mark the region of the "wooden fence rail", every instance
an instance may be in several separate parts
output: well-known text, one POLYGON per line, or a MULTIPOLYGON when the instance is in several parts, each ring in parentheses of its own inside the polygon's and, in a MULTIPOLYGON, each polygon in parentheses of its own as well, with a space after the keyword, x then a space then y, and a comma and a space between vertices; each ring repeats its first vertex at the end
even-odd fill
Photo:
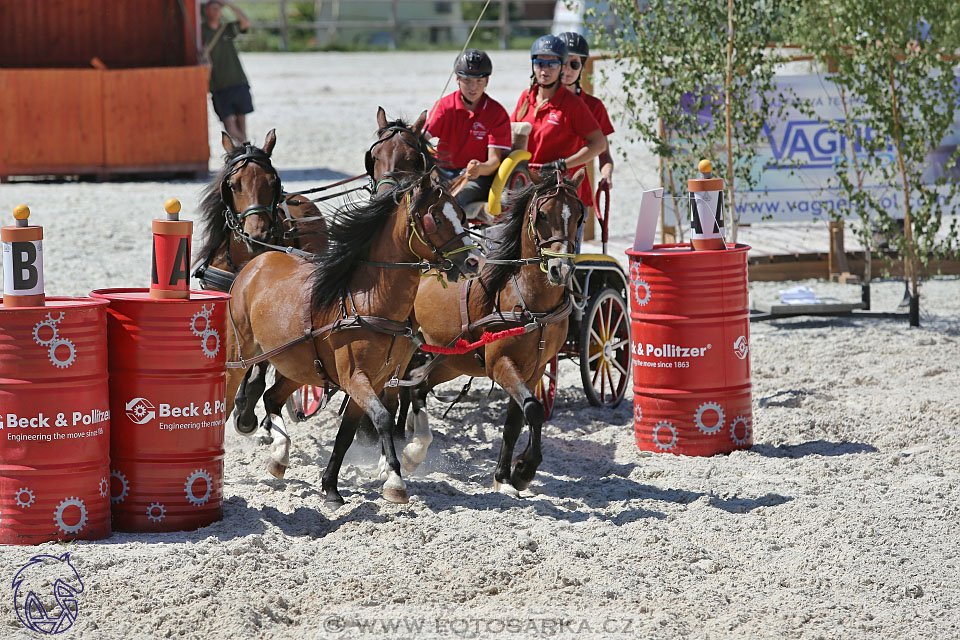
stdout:
MULTIPOLYGON (((316 14, 320 13, 324 6, 338 6, 348 2, 352 5, 361 4, 374 4, 389 5, 389 11, 379 20, 331 19, 293 22, 288 18, 291 5, 304 3, 291 0, 243 0, 243 4, 269 4, 278 5, 280 20, 268 21, 253 21, 253 28, 280 31, 281 50, 289 50, 290 31, 316 31, 325 30, 333 34, 338 29, 381 29, 390 31, 390 47, 395 50, 399 45, 401 28, 460 28, 468 31, 474 27, 474 20, 410 19, 399 19, 398 5, 416 3, 420 5, 429 4, 421 0, 315 0, 316 14)), ((499 5, 499 17, 495 19, 484 19, 479 22, 478 28, 495 28, 499 30, 499 44, 501 49, 507 49, 512 30, 525 28, 538 29, 548 33, 553 23, 553 19, 509 19, 510 4, 523 8, 529 6, 552 7, 557 3, 553 0, 527 0, 520 2, 509 0, 490 0, 490 6, 499 5)), ((448 0, 444 2, 435 2, 431 4, 458 5, 462 9, 463 5, 483 5, 488 0, 448 0)))

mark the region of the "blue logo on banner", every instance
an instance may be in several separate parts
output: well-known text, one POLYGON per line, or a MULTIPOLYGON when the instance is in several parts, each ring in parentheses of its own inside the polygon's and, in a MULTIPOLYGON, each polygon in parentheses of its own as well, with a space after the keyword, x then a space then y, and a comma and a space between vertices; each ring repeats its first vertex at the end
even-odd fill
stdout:
POLYGON ((76 620, 79 608, 78 595, 83 592, 84 586, 79 574, 71 563, 69 552, 60 556, 42 555, 35 556, 17 572, 13 579, 14 605, 18 618, 24 626, 33 631, 48 635, 59 634, 69 629, 76 620))

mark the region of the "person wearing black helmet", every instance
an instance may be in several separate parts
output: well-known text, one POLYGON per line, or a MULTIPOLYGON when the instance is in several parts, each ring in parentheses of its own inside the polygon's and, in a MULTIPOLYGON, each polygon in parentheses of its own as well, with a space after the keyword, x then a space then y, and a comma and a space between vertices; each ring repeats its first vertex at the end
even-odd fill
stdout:
MULTIPOLYGON (((589 56, 589 46, 585 38, 581 34, 574 32, 565 32, 557 36, 563 39, 568 48, 568 58, 561 74, 561 81, 564 87, 578 96, 587 106, 597 121, 604 136, 605 149, 599 156, 601 182, 605 180, 608 186, 612 186, 613 159, 610 153, 607 137, 615 132, 604 104, 598 99, 582 90, 580 80, 584 64, 589 56)), ((581 182, 579 195, 586 206, 593 206, 593 189, 588 178, 581 182)))
POLYGON ((521 95, 511 119, 515 122, 529 122, 532 126, 528 146, 532 156, 529 162, 532 169, 541 173, 558 170, 570 176, 605 149, 604 137, 599 125, 584 102, 568 91, 563 89, 561 83, 561 69, 567 58, 567 47, 563 40, 551 34, 537 38, 531 49, 532 81, 530 88, 521 95))
POLYGON ((509 152, 511 147, 511 134, 508 114, 502 106, 485 93, 492 70, 492 63, 486 52, 469 48, 458 57, 455 68, 459 89, 439 100, 433 109, 426 128, 428 137, 438 137, 437 154, 438 164, 453 175, 464 175, 469 179, 456 198, 462 207, 473 202, 486 200, 504 152, 509 152))

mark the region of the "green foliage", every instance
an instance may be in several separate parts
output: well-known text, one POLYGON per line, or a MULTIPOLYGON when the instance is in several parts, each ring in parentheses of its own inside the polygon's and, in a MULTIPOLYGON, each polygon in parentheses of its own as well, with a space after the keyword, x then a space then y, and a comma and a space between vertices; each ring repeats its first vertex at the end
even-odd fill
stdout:
MULTIPOLYGON (((663 159, 662 179, 668 193, 684 192, 684 178, 695 176, 699 158, 712 159, 717 175, 727 178, 727 168, 725 115, 728 35, 727 0, 652 0, 644 4, 631 0, 611 0, 608 10, 620 25, 610 32, 604 25, 610 23, 611 15, 590 13, 596 46, 616 52, 614 63, 623 76, 622 94, 627 118, 635 137, 649 144, 663 159)), ((761 177, 754 167, 757 145, 763 135, 764 120, 775 115, 788 102, 775 89, 774 72, 779 60, 766 45, 784 29, 783 23, 793 4, 787 0, 737 0, 733 5, 733 53, 730 89, 731 133, 734 181, 727 180, 728 203, 732 202, 735 189, 751 190, 761 177)), ((737 220, 730 223, 735 238, 737 220)), ((728 208, 727 216, 734 215, 733 208, 728 208)))
POLYGON ((830 124, 850 140, 836 169, 836 181, 852 204, 851 214, 859 216, 865 246, 870 246, 873 226, 888 234, 891 245, 904 260, 904 270, 911 282, 913 297, 919 297, 919 280, 932 260, 956 255, 958 236, 956 217, 945 230, 944 212, 951 213, 960 195, 960 173, 955 152, 946 164, 946 171, 937 176, 925 175, 928 157, 953 127, 960 95, 955 77, 955 54, 960 36, 960 9, 955 2, 944 0, 913 0, 910 4, 890 1, 860 2, 853 0, 809 0, 803 4, 794 22, 794 32, 807 50, 836 72, 832 78, 844 96, 846 118, 830 124), (904 210, 904 232, 897 233, 898 222, 880 205, 877 191, 860 188, 867 181, 894 187, 904 210), (872 128, 872 137, 852 136, 851 122, 872 128))

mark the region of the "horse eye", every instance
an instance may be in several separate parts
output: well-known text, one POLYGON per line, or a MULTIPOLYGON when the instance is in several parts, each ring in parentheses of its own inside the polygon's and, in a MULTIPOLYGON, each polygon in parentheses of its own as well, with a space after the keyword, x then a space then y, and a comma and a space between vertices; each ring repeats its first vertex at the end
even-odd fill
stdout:
POLYGON ((235 193, 240 193, 242 189, 242 188, 239 184, 235 183, 230 183, 230 189, 235 193))
POLYGON ((536 216, 537 222, 543 222, 546 218, 546 216, 543 211, 538 209, 537 212, 536 216))

